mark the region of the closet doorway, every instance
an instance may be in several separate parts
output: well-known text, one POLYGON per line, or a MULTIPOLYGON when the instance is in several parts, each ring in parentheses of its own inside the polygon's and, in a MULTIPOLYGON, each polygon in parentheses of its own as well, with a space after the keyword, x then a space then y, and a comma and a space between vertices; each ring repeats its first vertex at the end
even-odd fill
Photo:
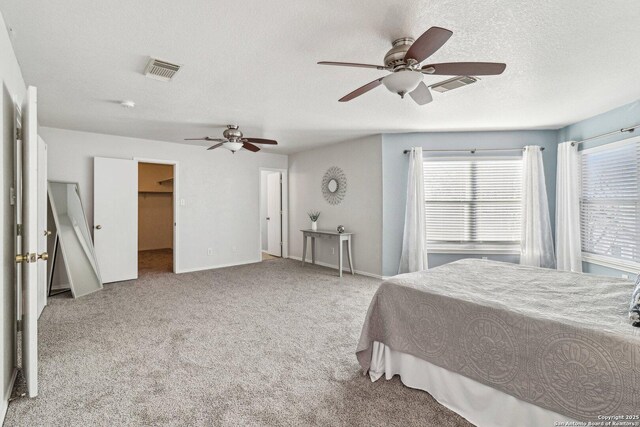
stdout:
POLYGON ((172 163, 162 163, 138 159, 138 275, 166 272, 175 272, 176 247, 175 232, 177 221, 175 217, 176 209, 176 173, 177 165, 172 163))
POLYGON ((278 169, 260 169, 260 215, 261 247, 260 257, 262 261, 284 257, 288 257, 287 248, 287 231, 288 227, 287 206, 287 171, 278 169))

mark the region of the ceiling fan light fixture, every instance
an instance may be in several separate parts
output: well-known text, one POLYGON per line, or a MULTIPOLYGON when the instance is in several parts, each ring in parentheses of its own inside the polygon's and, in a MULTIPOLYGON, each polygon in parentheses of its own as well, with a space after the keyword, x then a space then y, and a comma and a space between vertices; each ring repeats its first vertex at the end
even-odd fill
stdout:
POLYGON ((382 83, 390 92, 398 94, 403 98, 405 94, 409 93, 416 89, 424 77, 421 72, 410 70, 400 70, 388 75, 382 79, 382 83))
POLYGON ((233 152, 234 153, 238 151, 243 147, 243 143, 241 142, 233 141, 223 142, 223 147, 233 152))

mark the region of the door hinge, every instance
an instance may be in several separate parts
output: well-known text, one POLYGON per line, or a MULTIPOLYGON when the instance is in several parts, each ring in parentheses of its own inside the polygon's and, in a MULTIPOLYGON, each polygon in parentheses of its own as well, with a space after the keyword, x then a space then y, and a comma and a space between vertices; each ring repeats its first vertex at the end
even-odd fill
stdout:
POLYGON ((283 242, 281 240, 280 245, 281 246, 283 246, 283 242))
POLYGON ((23 322, 22 318, 17 320, 16 329, 17 327, 17 332, 22 332, 23 330, 23 322))
POLYGON ((22 140, 23 136, 22 128, 16 128, 16 139, 18 140, 22 140))
POLYGON ((22 236, 23 234, 23 225, 21 224, 17 224, 16 227, 16 232, 17 236, 22 236))
MULTIPOLYGON (((38 259, 44 259, 40 257, 35 253, 28 253, 28 252, 24 254, 17 254, 15 257, 15 262, 18 263, 32 263, 37 262, 38 259)), ((48 254, 44 256, 48 259, 48 254)))
POLYGON ((10 190, 10 205, 13 206, 16 204, 16 191, 14 187, 11 187, 10 190))

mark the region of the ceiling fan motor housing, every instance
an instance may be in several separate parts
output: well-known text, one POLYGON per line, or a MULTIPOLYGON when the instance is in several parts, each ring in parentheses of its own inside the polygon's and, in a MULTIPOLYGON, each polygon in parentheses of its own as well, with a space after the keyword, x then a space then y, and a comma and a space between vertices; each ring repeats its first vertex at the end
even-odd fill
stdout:
POLYGON ((241 139, 243 136, 242 132, 239 130, 237 125, 228 125, 226 130, 224 130, 223 135, 227 140, 234 141, 241 139))
POLYGON ((387 52, 384 58, 384 64, 388 67, 394 68, 399 66, 403 66, 407 65, 405 61, 405 57, 406 53, 414 42, 415 40, 409 37, 405 37, 394 40, 392 44, 393 47, 387 52))

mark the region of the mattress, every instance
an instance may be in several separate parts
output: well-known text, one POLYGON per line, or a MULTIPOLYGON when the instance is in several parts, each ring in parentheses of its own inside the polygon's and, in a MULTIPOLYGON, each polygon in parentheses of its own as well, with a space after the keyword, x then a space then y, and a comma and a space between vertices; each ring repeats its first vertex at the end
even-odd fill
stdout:
POLYGON ((476 259, 466 259, 422 272, 400 275, 382 283, 371 302, 356 353, 362 368, 368 372, 372 354, 373 342, 377 341, 396 351, 411 355, 494 388, 524 401, 577 420, 588 421, 602 421, 603 417, 614 415, 632 416, 640 414, 640 329, 632 327, 627 320, 627 310, 633 284, 628 280, 565 272, 476 259))

